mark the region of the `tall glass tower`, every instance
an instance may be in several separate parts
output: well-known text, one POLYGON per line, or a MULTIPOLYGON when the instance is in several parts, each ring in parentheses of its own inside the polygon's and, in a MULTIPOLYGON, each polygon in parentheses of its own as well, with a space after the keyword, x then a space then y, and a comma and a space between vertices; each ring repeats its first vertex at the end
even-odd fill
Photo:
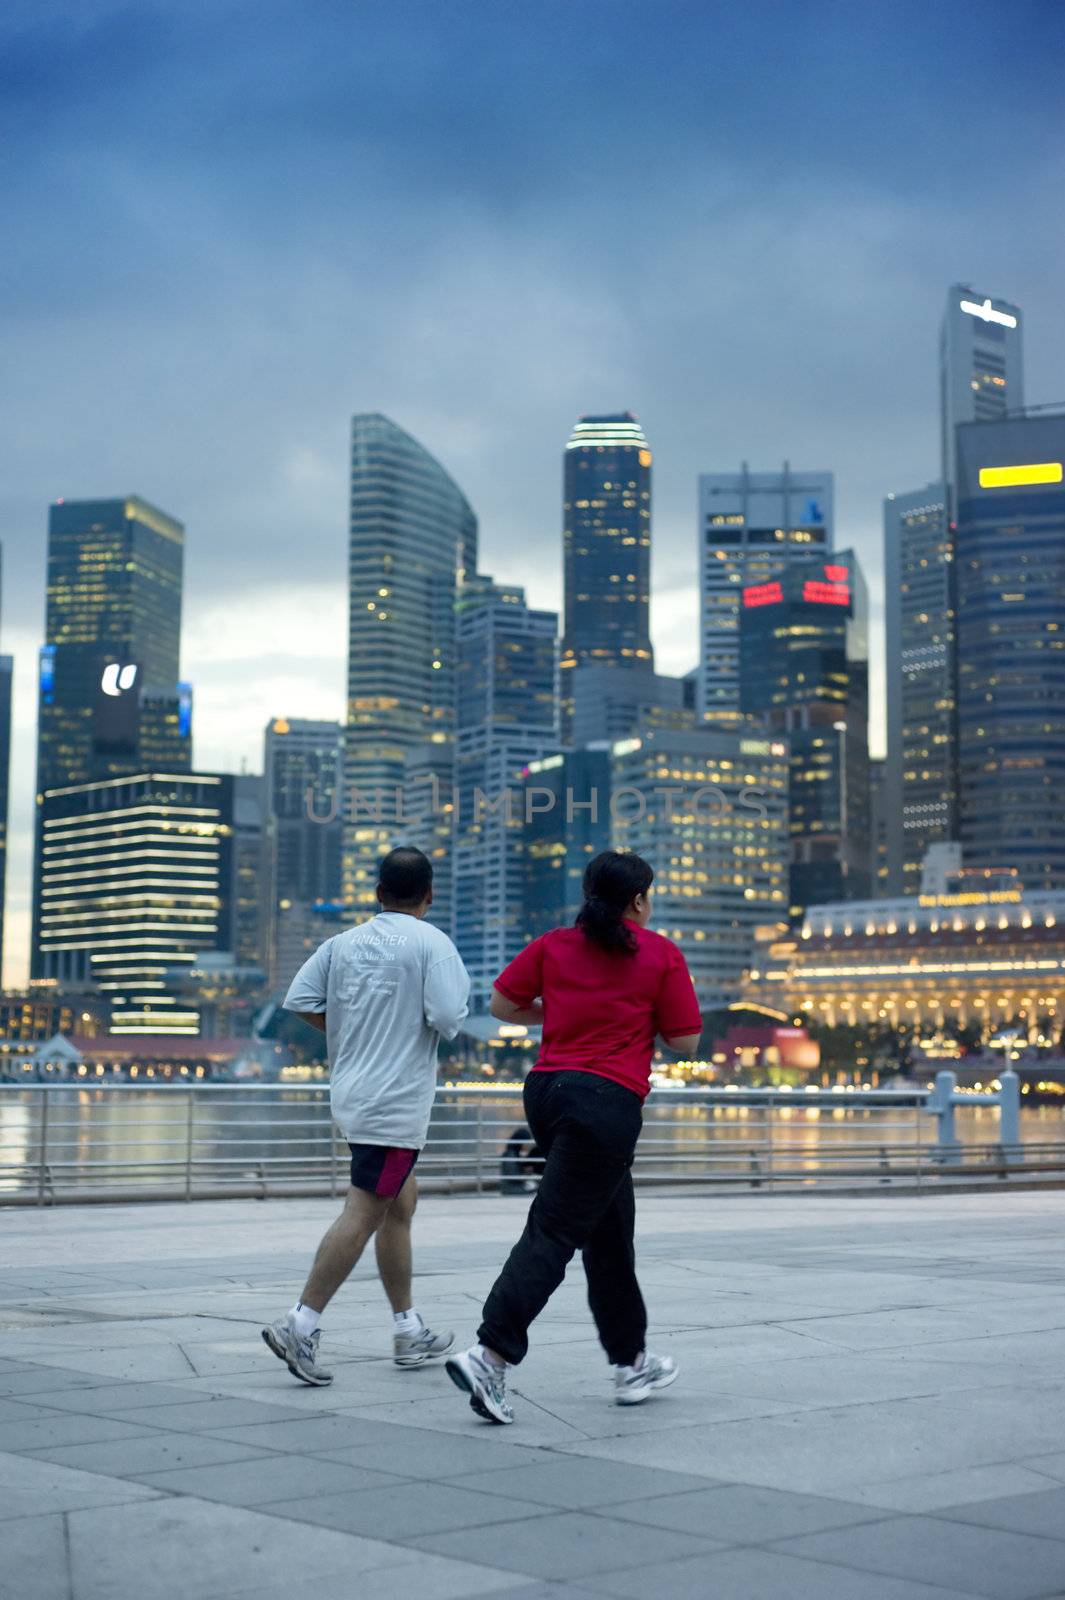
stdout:
POLYGON ((942 478, 953 492, 956 478, 956 430, 959 424, 974 421, 996 421, 1024 407, 1022 338, 1022 314, 1020 308, 1011 302, 993 298, 956 284, 949 290, 940 333, 940 403, 942 478))
POLYGON ((750 472, 745 462, 739 472, 704 474, 699 477, 698 553, 700 585, 700 661, 696 686, 696 706, 701 717, 727 727, 741 725, 740 644, 741 589, 777 578, 792 563, 831 552, 833 545, 834 478, 830 472, 792 469, 786 461, 780 472, 750 472))
POLYGON ((956 531, 959 796, 960 839, 965 866, 1013 868, 1028 890, 1065 888, 1065 413, 1033 413, 1004 421, 963 424, 958 430, 957 527, 956 531))
POLYGON ((583 664, 653 670, 653 652, 650 637, 651 453, 644 431, 632 412, 579 418, 564 451, 564 520, 563 527, 564 609, 561 666, 563 712, 568 731, 568 711, 573 699, 566 677, 583 664))
POLYGON ((854 552, 843 550, 826 561, 791 562, 779 578, 743 588, 741 612, 741 699, 744 712, 759 720, 768 732, 787 736, 789 750, 790 901, 793 919, 810 904, 868 898, 870 890, 870 787, 868 741, 868 602, 863 578, 854 552))
POLYGON ((191 763, 191 690, 179 682, 184 525, 141 498, 132 495, 108 500, 55 502, 49 512, 45 643, 40 653, 37 762, 38 821, 34 873, 31 975, 41 977, 41 803, 49 791, 159 767, 171 772, 187 771, 191 763))
POLYGON ((404 836, 402 799, 411 753, 427 744, 451 746, 454 732, 454 613, 456 585, 476 569, 477 519, 468 501, 448 473, 420 443, 384 415, 357 414, 352 422, 349 580, 348 688, 344 762, 344 897, 357 921, 374 913, 377 861, 404 836))
POLYGON ((528 763, 558 752, 557 682, 558 618, 555 612, 529 609, 522 588, 498 585, 482 575, 465 587, 458 608, 453 913, 453 936, 470 974, 473 1008, 487 1009, 494 978, 524 944, 524 856, 526 843, 521 774, 528 763))
POLYGON ((956 838, 956 730, 955 726, 953 552, 945 483, 933 483, 920 490, 889 496, 884 503, 884 547, 888 757, 884 774, 889 888, 894 896, 919 893, 923 858, 931 844, 956 838))
MULTIPOLYGON (((136 719, 144 693, 178 696, 184 541, 184 525, 138 497, 96 501, 58 501, 49 508, 45 644, 41 653, 38 731, 38 793, 55 786, 77 784, 102 776, 99 747, 114 744, 123 718, 136 719)), ((140 757, 134 749, 125 770, 134 770, 140 757)))

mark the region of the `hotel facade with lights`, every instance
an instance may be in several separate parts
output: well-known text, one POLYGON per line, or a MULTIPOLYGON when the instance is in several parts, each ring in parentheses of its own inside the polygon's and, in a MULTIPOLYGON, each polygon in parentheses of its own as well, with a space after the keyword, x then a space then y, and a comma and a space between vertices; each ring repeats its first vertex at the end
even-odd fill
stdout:
POLYGON ((1042 1026, 1057 1034, 1065 1021, 1065 891, 1028 890, 1009 877, 973 875, 937 893, 864 902, 844 902, 809 909, 800 927, 783 938, 761 940, 743 992, 748 1000, 828 1025, 907 1025, 930 1030, 977 1026, 989 1035, 997 1026, 1017 1024, 1031 1032, 1042 1026))

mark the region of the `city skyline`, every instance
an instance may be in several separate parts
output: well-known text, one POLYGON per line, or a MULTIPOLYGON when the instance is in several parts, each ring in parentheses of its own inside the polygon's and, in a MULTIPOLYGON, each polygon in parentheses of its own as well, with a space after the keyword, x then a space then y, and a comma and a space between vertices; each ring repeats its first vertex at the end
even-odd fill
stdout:
POLYGON ((559 609, 558 449, 577 414, 632 408, 655 446, 652 634, 660 672, 685 672, 697 659, 693 534, 697 474, 813 460, 836 474, 837 543, 855 548, 871 581, 874 750, 883 750, 880 502, 938 475, 936 325, 945 285, 962 281, 1025 307, 1029 403, 1059 400, 1065 330, 1057 309, 1061 222, 1040 200, 1057 184, 1059 107, 1038 4, 1018 4, 992 61, 980 41, 989 7, 907 7, 886 41, 872 19, 826 15, 813 36, 800 9, 773 8, 774 51, 766 58, 760 7, 695 15, 676 5, 649 48, 642 13, 611 7, 609 29, 588 28, 571 7, 549 4, 526 29, 476 4, 453 26, 430 6, 400 21, 370 7, 359 20, 265 9, 250 33, 242 6, 162 19, 91 0, 83 8, 10 6, 0 27, 8 66, 12 167, 40 174, 6 193, 12 240, 3 313, 11 379, 1 401, 15 468, 0 483, 0 532, 8 558, 3 648, 16 656, 8 982, 24 971, 36 651, 42 640, 45 505, 56 498, 139 492, 188 526, 184 674, 196 684, 197 767, 258 770, 260 729, 272 715, 336 718, 343 712, 346 435, 353 412, 379 408, 420 439, 464 488, 483 525, 483 568, 526 588, 530 606, 559 609), (637 141, 654 179, 620 209, 613 174, 620 135, 637 141), (706 61, 725 50, 731 69, 706 95, 706 61), (519 44, 524 68, 505 98, 495 93, 519 44), (859 81, 853 67, 875 38, 877 76, 859 81), (315 67, 313 104, 304 100, 298 63, 315 67), (977 119, 972 107, 993 98, 995 118, 977 119), (202 60, 218 68, 205 90, 202 60))

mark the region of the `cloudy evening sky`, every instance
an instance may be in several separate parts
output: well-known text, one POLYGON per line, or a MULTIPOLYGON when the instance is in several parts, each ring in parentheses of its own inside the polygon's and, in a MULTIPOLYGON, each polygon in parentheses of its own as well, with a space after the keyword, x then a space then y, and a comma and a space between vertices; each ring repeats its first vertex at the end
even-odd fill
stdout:
MULTIPOLYGON (((47 502, 137 491, 187 523, 183 669, 196 687, 196 764, 259 769, 263 725, 271 713, 341 716, 344 672, 346 434, 353 410, 383 410, 420 438, 461 483, 481 517, 483 566, 551 607, 560 601, 560 449, 579 411, 635 409, 654 447, 654 632, 662 669, 683 672, 695 661, 695 481, 698 471, 800 464, 836 471, 838 542, 858 547, 881 619, 881 497, 926 483, 937 471, 935 338, 947 287, 957 280, 1025 307, 1028 403, 1065 400, 1065 317, 1062 313, 1065 9, 1057 0, 903 0, 875 8, 846 0, 634 3, 630 0, 171 0, 168 4, 7 0, 0 17, 4 216, 0 524, 4 561, 2 648, 17 655, 7 983, 25 976, 36 650, 41 642, 47 502)), ((874 744, 882 749, 881 629, 875 627, 874 744)))

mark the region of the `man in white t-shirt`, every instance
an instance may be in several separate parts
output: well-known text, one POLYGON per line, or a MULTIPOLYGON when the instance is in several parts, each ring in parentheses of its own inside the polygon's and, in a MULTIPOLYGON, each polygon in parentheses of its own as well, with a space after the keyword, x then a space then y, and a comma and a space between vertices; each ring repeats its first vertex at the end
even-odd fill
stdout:
POLYGON ((330 1095, 333 1118, 351 1148, 351 1185, 343 1212, 322 1239, 302 1294, 289 1314, 261 1331, 264 1341, 298 1379, 312 1385, 328 1385, 334 1376, 318 1363, 319 1320, 374 1236, 378 1269, 394 1315, 394 1360, 399 1367, 415 1367, 448 1352, 454 1335, 432 1333, 413 1306, 411 1286, 411 1225, 417 1199, 413 1168, 426 1139, 435 1089, 439 1037, 454 1038, 467 1013, 469 978, 455 947, 445 933, 423 920, 432 900, 432 865, 420 850, 404 847, 393 850, 381 861, 377 891, 380 913, 325 942, 297 973, 283 1005, 326 1033, 331 1070, 330 1095))

